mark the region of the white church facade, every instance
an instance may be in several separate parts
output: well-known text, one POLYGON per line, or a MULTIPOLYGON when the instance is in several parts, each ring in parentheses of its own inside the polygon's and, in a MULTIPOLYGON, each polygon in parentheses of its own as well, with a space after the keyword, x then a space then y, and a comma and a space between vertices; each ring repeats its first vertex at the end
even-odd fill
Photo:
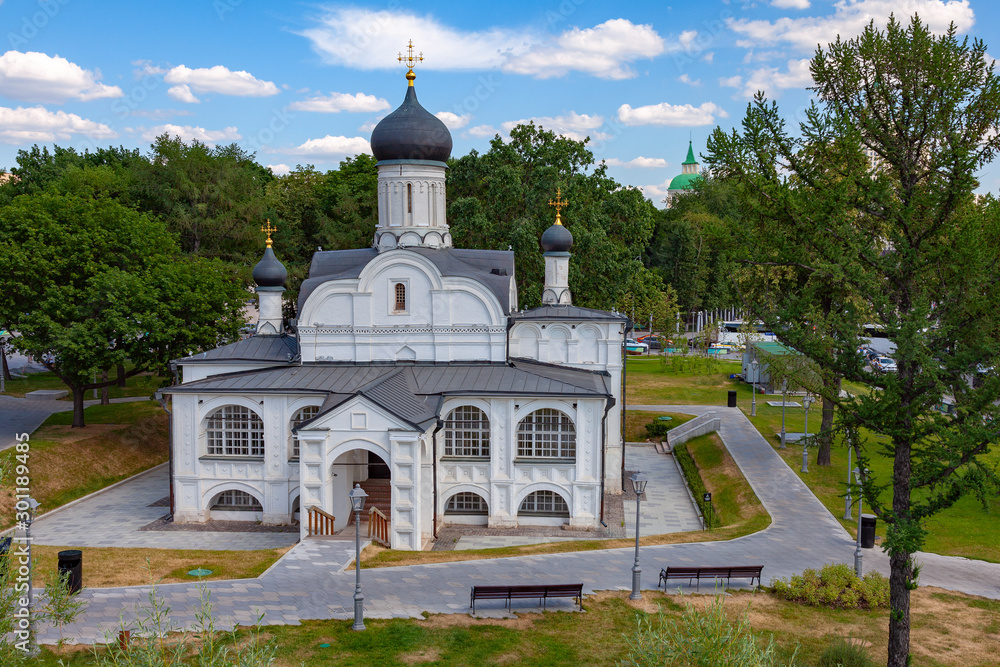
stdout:
POLYGON ((254 271, 260 315, 256 333, 248 339, 176 361, 181 383, 163 391, 172 397, 171 481, 175 522, 243 519, 278 525, 299 521, 301 537, 308 536, 306 513, 313 507, 333 517, 332 531, 343 530, 350 519, 349 491, 358 482, 373 496, 383 488, 391 548, 420 549, 446 524, 475 524, 498 528, 532 525, 596 529, 602 521, 604 493, 621 493, 623 344, 630 322, 622 315, 572 306, 568 278, 572 235, 558 220, 541 238, 547 267, 542 307, 518 311, 513 252, 453 248, 445 213, 445 171, 452 144, 447 127, 417 103, 411 69, 405 102, 376 126, 370 143, 378 164, 378 226, 371 248, 316 253, 298 296, 298 317, 285 327, 280 313, 286 272, 269 245, 254 271))

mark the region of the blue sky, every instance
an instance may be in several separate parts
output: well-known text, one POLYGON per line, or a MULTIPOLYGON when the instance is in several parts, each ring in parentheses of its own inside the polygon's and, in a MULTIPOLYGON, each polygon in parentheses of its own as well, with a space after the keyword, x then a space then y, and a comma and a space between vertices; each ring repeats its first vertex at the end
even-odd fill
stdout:
MULTIPOLYGON (((456 156, 488 148, 490 138, 527 119, 574 138, 591 137, 591 148, 619 182, 640 187, 658 205, 685 156, 689 136, 700 153, 711 128, 738 124, 754 91, 763 88, 791 120, 807 104, 808 60, 817 44, 857 34, 871 18, 883 26, 890 10, 905 18, 917 12, 938 31, 954 21, 961 34, 980 38, 1000 53, 997 10, 986 0, 786 0, 610 3, 588 0, 404 3, 399 0, 358 4, 206 0, 164 3, 0 0, 0 168, 15 166, 16 152, 35 143, 84 148, 119 144, 147 150, 152 138, 163 131, 213 144, 236 142, 257 153, 258 161, 281 174, 299 163, 332 169, 346 156, 365 151, 373 124, 403 101, 405 68, 395 60, 410 38, 425 58, 416 69, 418 99, 452 128, 456 156)), ((1000 190, 1000 170, 991 165, 981 175, 983 192, 1000 190)))

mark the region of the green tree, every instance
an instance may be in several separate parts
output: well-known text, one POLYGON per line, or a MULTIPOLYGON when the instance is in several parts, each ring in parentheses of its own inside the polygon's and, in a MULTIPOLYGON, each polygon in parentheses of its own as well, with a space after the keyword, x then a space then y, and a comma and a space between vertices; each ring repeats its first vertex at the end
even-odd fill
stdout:
POLYGON ((179 256, 175 241, 160 221, 107 197, 42 192, 18 196, 9 204, 0 208, 0 319, 19 334, 11 341, 15 348, 39 360, 71 389, 74 402, 73 427, 84 427, 84 392, 117 383, 117 378, 92 381, 95 373, 120 366, 125 377, 153 369, 163 370, 170 359, 234 338, 243 322, 241 308, 249 295, 230 270, 218 262, 179 256))
POLYGON ((617 306, 629 293, 646 300, 653 289, 663 289, 662 281, 642 264, 641 257, 652 232, 655 209, 638 189, 623 187, 608 176, 604 164, 594 167, 593 154, 586 147, 586 141, 575 141, 531 124, 514 127, 507 142, 498 137, 492 139, 489 151, 481 155, 475 151, 451 162, 448 177, 448 217, 455 245, 515 251, 519 306, 525 309, 540 305, 544 274, 544 259, 538 243, 542 233, 554 222, 554 212, 548 205, 559 187, 569 204, 561 216, 574 238, 570 268, 570 285, 576 305, 607 309, 617 306))
POLYGON ((979 366, 997 368, 999 350, 996 314, 1000 305, 997 247, 1000 240, 1000 211, 992 198, 975 198, 975 171, 992 160, 1000 147, 1000 81, 987 61, 983 42, 958 41, 954 27, 937 37, 916 16, 905 26, 891 18, 884 32, 870 23, 860 36, 819 49, 810 64, 818 103, 808 109, 798 137, 791 136, 775 105, 759 95, 749 109, 740 132, 713 132, 709 162, 719 174, 738 180, 746 189, 749 207, 789 241, 773 262, 818 276, 797 294, 775 295, 776 311, 789 326, 780 332, 785 341, 813 359, 823 369, 872 385, 878 390, 839 401, 838 423, 863 464, 875 455, 892 460, 891 480, 864 477, 863 497, 888 526, 884 547, 890 558, 889 666, 908 664, 910 625, 909 600, 918 572, 911 557, 924 542, 924 519, 953 504, 969 486, 964 479, 996 439, 1000 377, 991 369, 980 384, 969 381, 979 366), (858 321, 856 313, 834 309, 825 317, 819 300, 830 284, 842 284, 872 311, 897 347, 898 374, 866 374, 857 355, 858 321), (958 412, 952 419, 932 410, 945 392, 954 396, 958 412), (884 436, 873 444, 861 440, 864 431, 884 436), (817 326, 793 326, 792 322, 809 322, 817 326))

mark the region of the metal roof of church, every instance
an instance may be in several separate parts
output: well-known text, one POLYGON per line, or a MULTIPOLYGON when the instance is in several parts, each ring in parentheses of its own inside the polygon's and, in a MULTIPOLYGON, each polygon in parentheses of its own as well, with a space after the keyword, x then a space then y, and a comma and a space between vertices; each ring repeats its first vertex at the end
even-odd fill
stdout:
MULTIPOLYGON (((444 248, 440 249, 413 247, 398 250, 417 253, 434 263, 443 276, 469 278, 486 286, 497 298, 505 313, 510 312, 510 281, 514 273, 514 253, 510 251, 444 248)), ((313 254, 308 277, 301 285, 298 302, 299 312, 311 293, 320 285, 331 280, 356 279, 367 264, 379 254, 375 248, 332 251, 319 251, 313 254)))
POLYGON ((242 340, 177 360, 177 363, 206 363, 243 361, 266 362, 283 362, 290 363, 298 356, 298 344, 296 338, 285 334, 276 336, 272 335, 254 335, 242 340))
POLYGON ((607 374, 517 359, 507 363, 491 362, 427 363, 320 363, 254 370, 218 375, 165 389, 164 393, 315 393, 328 395, 320 415, 355 396, 363 396, 410 423, 422 426, 438 418, 443 397, 453 395, 507 395, 612 398, 607 374))
POLYGON ((628 323, 629 319, 626 315, 606 311, 570 305, 544 305, 540 307, 525 311, 512 313, 511 317, 516 320, 559 320, 563 321, 586 320, 621 321, 628 323))

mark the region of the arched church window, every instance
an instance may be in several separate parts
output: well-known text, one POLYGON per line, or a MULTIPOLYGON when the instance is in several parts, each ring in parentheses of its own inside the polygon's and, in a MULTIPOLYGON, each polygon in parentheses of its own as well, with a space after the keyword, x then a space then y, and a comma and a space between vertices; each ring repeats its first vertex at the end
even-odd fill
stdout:
POLYGON ((262 512, 262 507, 259 501, 251 494, 240 490, 229 490, 221 493, 216 502, 210 509, 214 510, 233 511, 243 511, 262 512))
POLYGON ((527 496, 521 504, 518 514, 549 516, 569 517, 569 509, 567 503, 558 493, 546 490, 537 491, 527 496))
POLYGON ((290 458, 298 458, 300 454, 300 445, 298 436, 291 432, 294 428, 318 415, 320 406, 306 406, 295 412, 290 422, 290 458))
POLYGON ((461 492, 452 496, 448 501, 445 508, 445 514, 471 514, 475 515, 488 513, 488 507, 482 496, 472 492, 461 492))
POLYGON ((208 455, 264 457, 264 431, 261 418, 253 411, 243 406, 229 405, 218 409, 209 416, 207 422, 208 455))
POLYGON ((445 456, 476 457, 490 457, 490 426, 489 421, 484 412, 475 406, 460 406, 449 412, 445 420, 445 456))
POLYGON ((412 184, 407 183, 407 213, 412 213, 412 184))
POLYGON ((576 450, 576 435, 574 425, 568 415, 556 409, 544 408, 533 412, 524 418, 518 425, 518 457, 561 458, 575 458, 576 450))
POLYGON ((396 283, 394 287, 395 293, 395 300, 394 311, 401 312, 406 310, 406 285, 403 283, 396 283))

